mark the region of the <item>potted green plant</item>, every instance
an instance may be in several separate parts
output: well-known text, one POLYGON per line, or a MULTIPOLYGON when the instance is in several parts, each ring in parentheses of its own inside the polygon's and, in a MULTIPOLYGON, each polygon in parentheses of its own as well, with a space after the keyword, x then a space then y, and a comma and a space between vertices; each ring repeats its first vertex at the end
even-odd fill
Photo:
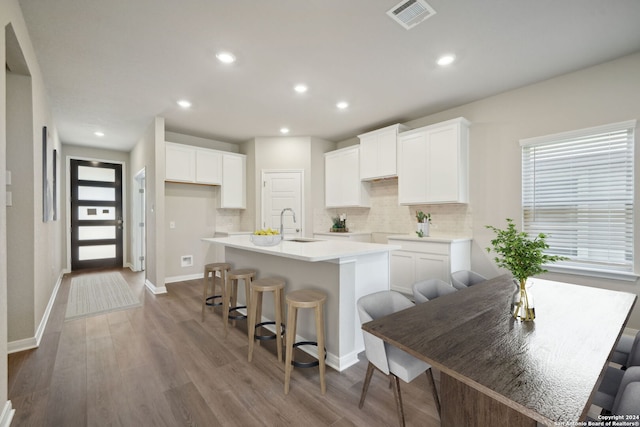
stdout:
POLYGON ((346 227, 346 216, 345 214, 341 214, 332 218, 333 225, 331 231, 334 232, 348 232, 348 229, 346 227))
POLYGON ((518 231, 512 219, 507 218, 507 229, 500 229, 489 225, 485 227, 495 232, 495 238, 491 240, 491 247, 487 247, 487 252, 494 251, 497 255, 494 259, 497 265, 510 271, 518 285, 512 304, 512 315, 518 320, 530 321, 535 319, 535 311, 532 299, 526 287, 527 278, 546 272, 542 265, 568 259, 564 257, 545 254, 544 250, 549 247, 545 240, 547 235, 540 233, 532 239, 526 232, 518 231))
POLYGON ((425 213, 419 209, 416 213, 417 224, 418 222, 416 234, 421 237, 429 236, 429 226, 431 222, 431 213, 425 213))

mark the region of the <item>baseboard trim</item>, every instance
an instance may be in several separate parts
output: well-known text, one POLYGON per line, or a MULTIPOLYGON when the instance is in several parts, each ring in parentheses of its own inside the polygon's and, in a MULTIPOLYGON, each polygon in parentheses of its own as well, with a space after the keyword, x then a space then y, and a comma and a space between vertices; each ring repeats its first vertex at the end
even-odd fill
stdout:
POLYGON ((165 284, 191 280, 201 279, 204 277, 203 273, 199 273, 201 274, 195 274, 179 276, 174 276, 166 278, 165 279, 165 284))
POLYGON ((145 285, 152 293, 156 295, 160 294, 164 294, 168 293, 166 287, 162 286, 163 287, 157 287, 151 282, 147 279, 145 279, 145 285))
POLYGON ((11 354, 36 348, 40 345, 39 344, 35 337, 32 337, 14 341, 12 341, 7 343, 7 354, 11 354))
POLYGON ((37 329, 34 337, 32 337, 7 343, 7 353, 10 354, 39 347, 41 341, 53 307, 56 298, 62 282, 63 277, 65 273, 61 272, 57 280, 38 328, 37 329))
POLYGON ((0 427, 9 427, 11 424, 13 417, 15 413, 15 409, 12 408, 12 404, 10 400, 8 400, 5 404, 1 414, 0 415, 0 427))

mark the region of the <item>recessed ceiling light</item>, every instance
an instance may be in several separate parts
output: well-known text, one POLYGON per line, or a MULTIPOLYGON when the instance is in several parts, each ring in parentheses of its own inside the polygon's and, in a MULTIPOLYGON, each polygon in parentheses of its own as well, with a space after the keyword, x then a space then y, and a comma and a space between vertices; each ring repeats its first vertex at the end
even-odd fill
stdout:
POLYGON ((294 88, 295 91, 299 93, 305 93, 308 89, 308 87, 304 84, 297 84, 294 88))
POLYGON ((96 131, 95 133, 94 131, 94 135, 99 137, 103 137, 105 135, 104 133, 100 131, 96 131))
POLYGON ((289 129, 285 127, 282 127, 280 130, 281 133, 283 134, 287 134, 289 133, 289 129))
POLYGON ((441 56, 437 61, 437 64, 441 66, 444 66, 449 65, 454 62, 455 58, 455 56, 453 55, 443 55, 445 56, 441 56))
POLYGON ((235 57, 232 53, 228 52, 221 52, 216 55, 217 59, 222 62, 227 64, 235 62, 236 58, 235 57))
POLYGON ((185 108, 190 108, 192 104, 187 100, 181 100, 177 101, 177 103, 180 107, 187 109, 185 108))
POLYGON ((342 109, 346 109, 349 105, 348 103, 344 101, 341 101, 336 104, 336 106, 337 108, 342 109))

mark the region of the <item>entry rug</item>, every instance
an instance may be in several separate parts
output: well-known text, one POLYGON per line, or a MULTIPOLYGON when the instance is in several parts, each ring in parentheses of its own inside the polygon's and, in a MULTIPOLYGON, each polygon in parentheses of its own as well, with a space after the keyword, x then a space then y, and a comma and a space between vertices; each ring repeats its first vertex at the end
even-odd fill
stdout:
POLYGON ((72 278, 65 319, 69 320, 101 314, 113 311, 136 307, 141 305, 139 301, 132 292, 128 284, 119 272, 111 272, 107 273, 93 274, 79 276, 72 278))

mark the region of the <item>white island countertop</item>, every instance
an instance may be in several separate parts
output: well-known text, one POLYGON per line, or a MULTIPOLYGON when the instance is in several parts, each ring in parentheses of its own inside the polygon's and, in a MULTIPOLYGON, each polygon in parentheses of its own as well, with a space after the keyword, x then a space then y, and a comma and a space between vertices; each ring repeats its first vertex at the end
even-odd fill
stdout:
POLYGON ((229 247, 267 254, 310 262, 326 261, 331 260, 385 252, 401 249, 400 245, 395 245, 347 241, 325 240, 317 239, 299 238, 305 242, 289 240, 293 238, 287 238, 275 246, 258 246, 251 243, 249 235, 232 235, 232 236, 221 238, 203 238, 202 240, 210 243, 219 244, 229 247))

